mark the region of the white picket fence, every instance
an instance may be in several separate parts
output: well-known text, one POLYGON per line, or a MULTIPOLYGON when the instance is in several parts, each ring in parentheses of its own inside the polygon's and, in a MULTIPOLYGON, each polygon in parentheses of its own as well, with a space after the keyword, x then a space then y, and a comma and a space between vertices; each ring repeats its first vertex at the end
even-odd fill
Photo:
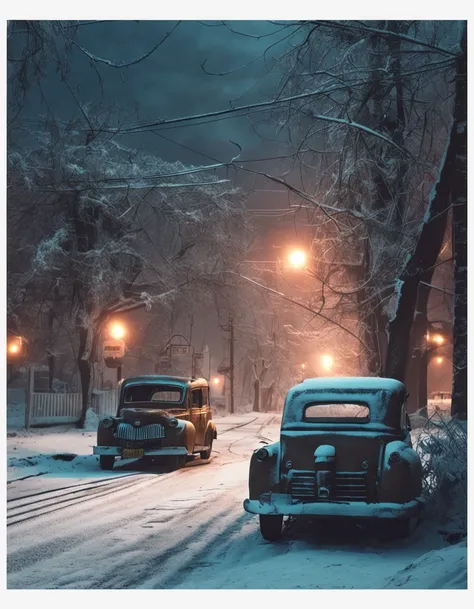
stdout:
POLYGON ((117 410, 117 390, 109 390, 98 393, 98 392, 93 395, 92 403, 92 407, 96 414, 100 416, 109 415, 115 415, 117 410))
POLYGON ((41 425, 46 425, 60 423, 74 423, 80 419, 82 404, 82 393, 67 393, 63 394, 47 393, 33 393, 31 396, 30 426, 41 425))
MULTIPOLYGON (((82 393, 32 393, 31 397, 30 426, 73 423, 77 422, 80 418, 82 405, 82 393)), ((111 390, 93 394, 92 400, 92 409, 100 416, 116 413, 117 390, 111 390)))

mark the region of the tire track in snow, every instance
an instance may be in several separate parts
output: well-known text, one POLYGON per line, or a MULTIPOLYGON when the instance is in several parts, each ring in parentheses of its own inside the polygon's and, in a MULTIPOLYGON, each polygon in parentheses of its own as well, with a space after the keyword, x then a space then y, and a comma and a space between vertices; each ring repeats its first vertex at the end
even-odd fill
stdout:
MULTIPOLYGON (((66 502, 68 507, 9 528, 8 588, 124 588, 149 587, 166 588, 183 580, 183 566, 188 574, 209 552, 211 547, 221 551, 232 543, 232 536, 250 516, 241 509, 246 477, 239 464, 248 459, 235 459, 226 465, 237 467, 229 487, 219 463, 221 456, 215 462, 202 467, 189 466, 160 478, 135 473, 119 477, 134 477, 128 482, 108 478, 28 495, 37 505, 51 502, 51 493, 61 500, 69 498, 82 500, 66 502), (109 480, 111 485, 131 485, 105 497, 109 480), (100 489, 101 496, 83 497, 100 489), (156 487, 166 477, 166 485, 156 487)), ((256 429, 250 429, 245 434, 245 428, 255 423, 259 416, 224 430, 219 435, 243 428, 244 439, 252 442, 257 438, 256 429)), ((9 503, 11 514, 28 507, 24 496, 9 503)), ((271 419, 258 427, 260 433, 271 419)), ((226 441, 221 448, 226 451, 226 441)))
MULTIPOLYGON (((118 570, 114 567, 113 572, 100 580, 92 582, 87 588, 117 588, 164 589, 176 587, 177 583, 187 576, 193 565, 197 566, 200 558, 221 544, 227 545, 232 542, 231 537, 232 533, 240 529, 243 522, 251 517, 237 509, 241 502, 235 497, 235 493, 221 495, 215 502, 214 497, 201 506, 199 512, 194 511, 191 516, 194 521, 196 516, 200 517, 190 534, 183 535, 183 531, 175 530, 167 544, 163 537, 159 539, 159 552, 151 554, 147 554, 146 560, 140 559, 133 569, 129 569, 131 563, 127 560, 127 569, 118 570)), ((178 519, 189 522, 188 514, 178 519)), ((179 523, 177 518, 173 523, 173 527, 177 527, 179 523)))
MULTIPOLYGON (((28 567, 39 561, 44 560, 61 552, 64 547, 68 548, 76 543, 84 541, 84 529, 86 529, 89 536, 93 538, 104 533, 104 525, 91 523, 90 511, 83 511, 82 501, 77 501, 67 506, 71 509, 66 513, 65 509, 60 510, 59 518, 64 520, 58 520, 58 514, 44 513, 37 516, 43 516, 41 527, 43 531, 47 532, 49 527, 58 532, 60 537, 50 538, 46 541, 41 540, 37 543, 31 543, 26 549, 10 552, 7 558, 7 573, 13 573, 28 567), (76 522, 74 508, 80 509, 79 518, 76 522), (61 536, 60 525, 66 526, 66 531, 61 536), (85 520, 84 527, 81 523, 81 516, 85 520), (74 530, 74 526, 79 530, 79 534, 74 530)), ((139 487, 155 486, 160 480, 146 478, 112 492, 116 494, 122 491, 124 497, 115 497, 120 501, 127 501, 130 492, 136 491, 139 487)), ((9 542, 9 546, 14 545, 18 538, 22 541, 26 534, 33 538, 37 531, 30 519, 26 518, 22 526, 13 528, 14 536, 9 542)), ((110 525, 110 527, 116 527, 125 526, 129 521, 129 515, 110 525)), ((110 511, 109 503, 102 503, 102 511, 110 511)), ((95 495, 86 500, 100 499, 103 497, 95 495)), ((96 509, 92 514, 99 515, 100 511, 96 509)), ((113 509, 117 509, 116 502, 113 509)))
POLYGON ((70 485, 62 487, 40 491, 28 495, 24 495, 17 497, 7 499, 7 504, 12 502, 16 502, 47 494, 49 494, 65 490, 74 489, 84 486, 89 486, 117 480, 123 478, 140 475, 140 472, 133 472, 133 473, 121 475, 105 478, 101 478, 88 482, 70 485))
MULTIPOLYGON (((136 480, 111 488, 108 484, 104 490, 102 487, 77 491, 74 493, 85 493, 80 497, 67 497, 63 498, 63 496, 48 498, 35 502, 41 504, 13 514, 7 514, 7 527, 20 524, 33 519, 48 515, 53 513, 70 507, 74 507, 82 503, 123 491, 141 484, 145 480, 136 480)), ((21 506, 18 508, 13 507, 9 509, 13 511, 27 506, 21 506)))

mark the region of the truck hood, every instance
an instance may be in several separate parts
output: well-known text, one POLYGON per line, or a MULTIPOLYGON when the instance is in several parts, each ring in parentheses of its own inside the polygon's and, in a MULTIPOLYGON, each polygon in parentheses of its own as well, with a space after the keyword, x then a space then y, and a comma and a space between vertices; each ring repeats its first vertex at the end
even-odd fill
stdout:
POLYGON ((121 410, 120 414, 124 421, 133 425, 143 425, 157 423, 164 424, 166 420, 174 415, 164 409, 152 408, 125 408, 121 410))

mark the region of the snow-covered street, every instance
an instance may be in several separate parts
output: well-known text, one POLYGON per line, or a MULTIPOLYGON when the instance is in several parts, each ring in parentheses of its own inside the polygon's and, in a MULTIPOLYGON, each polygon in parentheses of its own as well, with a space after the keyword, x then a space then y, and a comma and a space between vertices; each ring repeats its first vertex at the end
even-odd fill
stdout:
POLYGON ((145 467, 134 461, 118 463, 113 472, 101 472, 91 450, 96 433, 76 430, 35 430, 8 438, 9 474, 7 514, 8 528, 8 588, 148 588, 317 588, 321 589, 360 588, 434 587, 461 588, 466 587, 466 546, 445 546, 440 535, 428 532, 428 522, 418 528, 410 539, 389 544, 376 541, 363 530, 349 526, 310 526, 301 522, 286 529, 282 540, 276 543, 265 542, 258 531, 258 519, 243 511, 242 504, 247 495, 249 457, 260 442, 277 439, 281 420, 278 415, 249 413, 216 419, 219 434, 210 463, 197 459, 180 470, 170 473, 156 466, 145 467), (54 459, 52 454, 78 454, 70 461, 54 459), (20 460, 27 458, 34 464, 21 467, 20 460))

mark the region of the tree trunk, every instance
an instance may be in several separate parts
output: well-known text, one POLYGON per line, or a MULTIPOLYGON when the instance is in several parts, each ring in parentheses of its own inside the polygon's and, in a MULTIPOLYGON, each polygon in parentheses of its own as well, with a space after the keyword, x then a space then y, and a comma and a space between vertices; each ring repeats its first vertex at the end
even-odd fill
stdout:
POLYGON ((452 170, 453 231, 454 267, 454 304, 453 327, 453 369, 452 416, 467 421, 467 25, 464 21, 461 42, 461 53, 457 60, 456 89, 458 93, 455 110, 456 132, 456 155, 452 170))
POLYGON ((253 411, 256 412, 260 412, 260 394, 261 396, 260 387, 260 379, 256 378, 254 381, 254 394, 253 411))
POLYGON ((77 428, 84 428, 86 415, 88 409, 91 401, 91 388, 92 364, 91 359, 86 353, 89 334, 89 329, 86 327, 80 327, 79 332, 78 367, 80 376, 82 396, 82 403, 81 416, 77 424, 77 428))
POLYGON ((425 349, 421 356, 420 365, 418 389, 418 398, 420 414, 421 416, 428 417, 428 392, 427 388, 428 376, 428 351, 425 349))
POLYGON ((54 354, 50 353, 49 354, 47 358, 48 363, 49 379, 49 391, 52 392, 54 383, 55 367, 56 358, 54 354))
MULTIPOLYGON (((408 413, 412 413, 420 409, 424 411, 420 414, 427 416, 426 406, 427 404, 427 370, 426 337, 428 329, 428 318, 427 313, 430 288, 424 284, 420 284, 418 291, 418 296, 413 326, 411 333, 410 350, 406 375, 406 383, 409 393, 407 404, 407 409, 408 413)), ((422 279, 427 283, 431 283, 434 271, 432 268, 422 279)))
MULTIPOLYGON (((450 200, 450 195, 456 194, 461 208, 466 205, 466 76, 466 46, 464 42, 456 64, 456 81, 453 119, 443 160, 440 167, 439 177, 432 191, 431 198, 414 251, 410 257, 398 281, 396 310, 389 324, 389 341, 385 369, 386 376, 395 378, 403 382, 406 374, 406 363, 409 355, 410 337, 420 281, 426 273, 435 263, 438 257, 444 236, 450 200), (464 178, 464 190, 461 186, 464 178)), ((465 283, 457 288, 460 299, 458 314, 458 341, 460 339, 457 356, 462 368, 466 360, 464 324, 466 317, 466 306, 461 294, 467 295, 465 283)), ((460 374, 458 383, 460 396, 465 396, 465 384, 463 387, 463 373, 465 378, 466 371, 460 374)), ((465 266, 458 271, 460 280, 467 275, 465 266)), ((454 210, 461 216, 459 208, 455 205, 454 210)), ((462 397, 458 403, 462 404, 462 397)), ((459 259, 462 263, 462 254, 459 259)))

